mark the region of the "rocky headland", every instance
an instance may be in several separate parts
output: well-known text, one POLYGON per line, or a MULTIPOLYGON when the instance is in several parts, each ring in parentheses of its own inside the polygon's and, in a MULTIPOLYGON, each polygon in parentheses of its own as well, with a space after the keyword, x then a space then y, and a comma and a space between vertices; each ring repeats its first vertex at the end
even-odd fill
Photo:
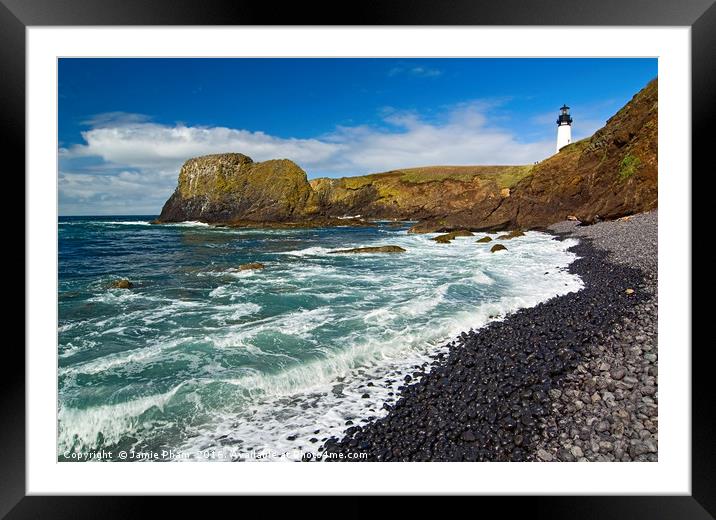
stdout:
POLYGON ((658 83, 654 79, 591 137, 568 145, 554 155, 534 165, 480 166, 436 166, 404 169, 355 177, 308 179, 306 172, 291 160, 281 159, 257 162, 238 152, 192 158, 181 167, 177 188, 165 204, 156 222, 198 221, 228 226, 285 227, 364 225, 375 219, 417 220, 412 232, 437 232, 543 228, 570 217, 586 223, 616 218, 653 209, 657 206, 657 141, 658 83))

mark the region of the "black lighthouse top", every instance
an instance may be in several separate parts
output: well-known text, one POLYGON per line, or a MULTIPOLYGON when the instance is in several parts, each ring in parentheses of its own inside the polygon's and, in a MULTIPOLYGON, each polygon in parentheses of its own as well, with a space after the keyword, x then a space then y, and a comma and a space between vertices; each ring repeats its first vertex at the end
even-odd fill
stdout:
POLYGON ((560 109, 560 114, 557 120, 557 126, 565 124, 567 125, 571 125, 572 119, 569 113, 570 108, 565 103, 560 109))

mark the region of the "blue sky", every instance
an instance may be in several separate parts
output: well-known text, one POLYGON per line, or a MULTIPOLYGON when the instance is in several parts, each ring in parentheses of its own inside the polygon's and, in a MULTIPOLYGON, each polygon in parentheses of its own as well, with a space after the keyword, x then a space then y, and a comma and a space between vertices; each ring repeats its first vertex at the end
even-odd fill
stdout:
POLYGON ((438 164, 524 164, 543 159, 553 153, 558 108, 565 102, 572 107, 574 139, 589 136, 657 74, 657 59, 388 59, 59 59, 59 193, 60 215, 157 214, 174 188, 182 161, 204 153, 243 152, 258 161, 281 157, 293 159, 312 177, 362 174, 404 167, 438 164))

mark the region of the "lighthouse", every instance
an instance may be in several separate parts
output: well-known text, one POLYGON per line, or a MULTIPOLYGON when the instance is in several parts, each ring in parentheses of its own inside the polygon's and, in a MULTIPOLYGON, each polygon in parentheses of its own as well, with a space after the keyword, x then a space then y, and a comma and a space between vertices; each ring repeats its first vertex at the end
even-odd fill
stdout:
POLYGON ((557 141, 556 150, 558 153, 560 149, 571 143, 571 128, 572 118, 569 112, 570 108, 565 104, 560 109, 560 114, 557 120, 558 129, 557 132, 557 141))

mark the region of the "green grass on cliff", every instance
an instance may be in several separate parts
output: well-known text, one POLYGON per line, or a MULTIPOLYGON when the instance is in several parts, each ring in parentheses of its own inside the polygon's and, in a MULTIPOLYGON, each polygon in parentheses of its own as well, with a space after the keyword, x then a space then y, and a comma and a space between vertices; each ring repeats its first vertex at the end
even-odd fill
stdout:
POLYGON ((453 180, 465 182, 473 182, 476 178, 485 181, 494 180, 499 188, 511 187, 530 174, 533 165, 523 166, 435 166, 412 168, 398 170, 361 176, 343 178, 342 181, 345 188, 354 190, 381 180, 389 181, 394 180, 410 184, 418 184, 448 180, 453 180))
POLYGON ((459 180, 469 182, 476 178, 483 180, 495 180, 499 187, 511 187, 529 174, 532 168, 531 164, 526 166, 441 166, 416 168, 401 170, 402 174, 401 178, 402 182, 417 183, 433 182, 449 179, 459 180))
POLYGON ((620 164, 619 175, 619 179, 624 182, 634 175, 640 166, 641 162, 639 158, 628 153, 622 160, 620 164))
POLYGON ((593 135, 592 136, 576 141, 564 146, 558 153, 580 153, 586 149, 591 143, 593 135))

